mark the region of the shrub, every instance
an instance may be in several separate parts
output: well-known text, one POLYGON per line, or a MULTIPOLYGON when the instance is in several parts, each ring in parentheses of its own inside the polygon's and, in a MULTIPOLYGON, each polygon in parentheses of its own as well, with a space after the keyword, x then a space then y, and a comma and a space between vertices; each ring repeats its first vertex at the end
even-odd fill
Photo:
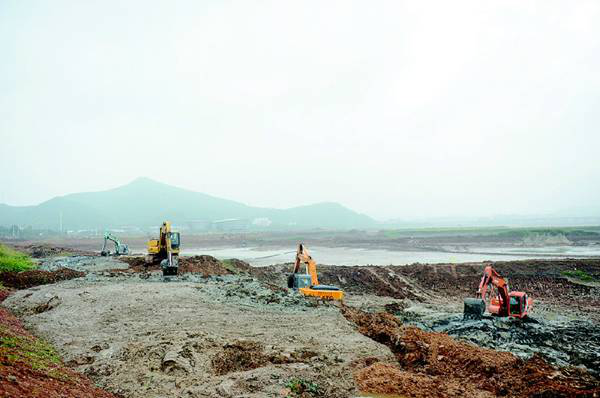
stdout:
POLYGON ((594 277, 581 270, 576 270, 572 271, 563 271, 562 274, 569 277, 576 278, 583 281, 590 282, 594 281, 594 277))

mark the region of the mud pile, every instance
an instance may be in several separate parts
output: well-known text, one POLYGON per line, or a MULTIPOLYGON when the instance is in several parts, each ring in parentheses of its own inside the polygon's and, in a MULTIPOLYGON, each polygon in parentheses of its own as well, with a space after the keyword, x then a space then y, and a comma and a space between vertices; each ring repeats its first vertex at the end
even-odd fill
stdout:
MULTIPOLYGON (((406 266, 338 266, 318 265, 320 283, 335 285, 352 294, 372 294, 399 299, 410 299, 424 302, 428 300, 428 293, 461 300, 476 293, 486 263, 465 263, 463 264, 414 264, 406 266)), ((590 309, 600 307, 600 286, 587 285, 567 279, 562 272, 577 270, 584 272, 600 282, 600 259, 572 259, 552 260, 529 260, 492 263, 494 268, 509 281, 511 290, 525 291, 536 300, 542 300, 547 303, 567 306, 571 310, 584 312, 590 309)), ((285 286, 285 277, 292 269, 292 264, 282 264, 266 267, 255 267, 251 272, 260 279, 285 286)))
POLYGON ((222 351, 213 357, 211 364, 216 375, 223 375, 232 372, 249 370, 258 368, 264 366, 269 362, 269 358, 265 355, 263 346, 259 343, 252 341, 239 340, 225 345, 222 351))
POLYGON ((324 266, 319 268, 319 278, 321 283, 335 285, 340 287, 344 290, 353 293, 367 293, 399 299, 419 299, 420 295, 410 283, 398 273, 387 267, 359 267, 337 266, 324 266))
POLYGON ((73 254, 91 256, 98 255, 94 253, 94 252, 76 249, 55 246, 47 244, 27 244, 23 245, 11 245, 14 249, 27 254, 34 258, 41 258, 58 256, 75 255, 73 254))
POLYGON ((599 381, 586 372, 571 368, 555 369, 540 357, 534 355, 531 359, 524 361, 510 353, 491 350, 455 340, 446 334, 426 332, 415 327, 403 327, 392 315, 385 313, 371 314, 347 307, 343 307, 342 314, 357 326, 359 332, 372 339, 388 346, 397 359, 397 364, 386 364, 376 363, 357 371, 355 377, 360 389, 372 393, 389 393, 415 397, 471 397, 494 396, 521 397, 550 397, 597 396, 600 392, 599 381))
MULTIPOLYGON (((566 297, 573 298, 571 305, 584 301, 592 300, 594 305, 599 304, 598 287, 588 286, 571 282, 562 273, 566 271, 580 270, 600 281, 600 260, 594 259, 567 259, 563 260, 529 260, 488 263, 509 281, 511 290, 517 290, 526 291, 531 297, 542 297, 548 301, 565 301, 566 297)), ((404 267, 386 267, 417 282, 424 288, 452 296, 467 296, 475 292, 480 281, 484 265, 478 263, 466 264, 437 265, 417 264, 404 267)))
POLYGON ((0 273, 0 281, 4 286, 19 289, 24 289, 40 285, 55 283, 61 281, 85 276, 85 273, 65 268, 62 268, 55 271, 34 270, 30 271, 14 272, 4 272, 0 273))
POLYGON ((585 320, 559 321, 552 321, 541 318, 535 322, 524 322, 518 319, 487 317, 483 319, 474 321, 463 321, 460 315, 456 314, 431 322, 416 322, 416 326, 428 331, 444 332, 453 337, 474 343, 482 347, 511 352, 522 358, 528 358, 535 354, 540 354, 552 364, 562 366, 582 366, 596 376, 600 376, 600 331, 595 323, 585 320))
MULTIPOLYGON (((334 303, 319 300, 318 298, 305 296, 291 289, 283 288, 267 284, 249 276, 229 275, 213 276, 204 279, 210 282, 196 287, 204 294, 210 295, 212 301, 232 305, 240 305, 247 308, 277 308, 288 313, 291 312, 306 311, 317 307, 328 308, 334 305, 334 303)), ((185 280, 195 276, 188 274, 180 277, 185 280)))
MULTIPOLYGON (((374 294, 380 296, 402 299, 406 298, 420 300, 419 288, 414 286, 393 269, 404 267, 356 266, 336 266, 318 265, 319 283, 337 286, 350 294, 374 294)), ((266 267, 255 267, 251 269, 251 273, 258 278, 266 282, 281 286, 287 286, 286 278, 293 268, 293 264, 280 264, 266 267)))
MULTIPOLYGON (((179 257, 179 274, 188 273, 201 274, 207 277, 209 276, 245 273, 251 269, 250 265, 240 260, 234 259, 221 261, 209 255, 198 255, 196 256, 183 256, 179 257)), ((121 260, 129 264, 129 269, 134 272, 138 272, 157 271, 161 270, 160 264, 154 264, 148 265, 143 257, 122 257, 121 260)))

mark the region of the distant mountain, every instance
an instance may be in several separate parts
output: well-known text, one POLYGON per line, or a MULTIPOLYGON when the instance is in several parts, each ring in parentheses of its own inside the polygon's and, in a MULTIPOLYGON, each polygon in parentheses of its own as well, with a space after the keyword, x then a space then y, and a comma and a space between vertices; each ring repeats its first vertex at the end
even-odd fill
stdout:
POLYGON ((367 227, 375 225, 375 221, 369 217, 355 212, 337 203, 322 203, 285 209, 262 208, 249 206, 241 203, 171 186, 145 178, 139 178, 128 184, 111 190, 97 192, 77 193, 51 199, 36 206, 11 206, 0 204, 0 225, 6 226, 11 225, 30 226, 37 228, 59 229, 61 219, 65 229, 113 228, 125 226, 150 227, 158 225, 165 220, 169 220, 176 224, 205 223, 228 219, 239 219, 251 226, 258 224, 253 221, 258 220, 273 229, 294 228, 322 228, 343 229, 367 227))

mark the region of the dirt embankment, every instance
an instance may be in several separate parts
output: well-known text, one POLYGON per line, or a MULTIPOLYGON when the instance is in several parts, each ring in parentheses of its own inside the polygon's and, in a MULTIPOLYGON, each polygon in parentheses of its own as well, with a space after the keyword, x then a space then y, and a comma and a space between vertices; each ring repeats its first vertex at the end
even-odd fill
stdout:
POLYGON ((372 339, 388 346, 397 358, 397 363, 366 362, 363 367, 356 371, 355 378, 362 391, 374 393, 393 394, 414 397, 492 397, 496 396, 517 397, 595 397, 600 395, 600 385, 598 380, 581 370, 564 368, 556 369, 537 356, 524 361, 511 354, 478 347, 471 344, 455 340, 443 333, 429 333, 414 327, 405 327, 394 317, 386 313, 372 314, 346 307, 342 309, 343 315, 357 327, 359 332, 372 339))
MULTIPOLYGON (((219 260, 214 257, 207 255, 198 255, 187 257, 179 257, 179 274, 185 274, 189 273, 196 274, 201 274, 207 277, 232 274, 249 273, 251 268, 249 264, 243 261, 235 259, 223 260, 219 260)), ((144 257, 121 257, 120 260, 129 264, 129 271, 138 273, 141 272, 149 272, 161 270, 160 264, 146 264, 144 257)))
POLYGON ((27 254, 34 258, 44 258, 56 256, 68 256, 72 255, 85 256, 94 256, 98 254, 93 251, 81 249, 82 248, 64 247, 49 244, 33 243, 23 243, 21 244, 11 244, 10 246, 19 251, 27 254))
POLYGON ((4 286, 17 289, 24 289, 36 286, 55 283, 61 281, 85 276, 85 273, 65 268, 61 268, 55 271, 34 270, 30 271, 14 272, 4 272, 0 273, 0 281, 4 286))
MULTIPOLYGON (((415 264, 407 266, 337 266, 319 265, 319 282, 326 284, 337 285, 349 293, 360 294, 371 294, 399 299, 408 299, 425 302, 434 296, 461 302, 463 298, 473 296, 476 292, 486 263, 466 263, 462 264, 415 264)), ((528 260, 491 263, 498 272, 508 280, 511 290, 519 290, 527 292, 534 300, 570 311, 593 316, 600 304, 600 287, 587 286, 566 277, 562 272, 580 270, 600 282, 600 259, 566 259, 564 260, 528 260)), ((285 276, 292 268, 291 263, 266 267, 256 268, 251 271, 260 279, 283 285, 285 284, 285 276)))
MULTIPOLYGON (((70 369, 63 364, 54 350, 48 343, 33 336, 24 328, 21 322, 5 308, 0 307, 0 397, 5 398, 29 398, 33 397, 56 398, 72 397, 85 398, 116 398, 114 395, 98 388, 85 376, 70 369)), ((5 294, 0 294, 0 302, 5 299, 5 294)))

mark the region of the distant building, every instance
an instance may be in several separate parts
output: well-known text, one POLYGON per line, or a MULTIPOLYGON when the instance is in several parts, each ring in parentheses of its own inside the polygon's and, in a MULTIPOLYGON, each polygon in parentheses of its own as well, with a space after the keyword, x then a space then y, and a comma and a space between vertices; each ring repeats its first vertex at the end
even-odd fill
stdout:
POLYGON ((261 218, 256 218, 252 221, 252 225, 259 227, 269 227, 272 223, 272 222, 269 218, 263 217, 261 218))
POLYGON ((208 220, 193 220, 187 222, 188 227, 190 231, 209 231, 212 227, 212 222, 208 220))
POLYGON ((228 219, 218 220, 212 222, 212 229, 218 231, 244 231, 248 229, 249 221, 246 219, 241 219, 232 218, 228 219))

